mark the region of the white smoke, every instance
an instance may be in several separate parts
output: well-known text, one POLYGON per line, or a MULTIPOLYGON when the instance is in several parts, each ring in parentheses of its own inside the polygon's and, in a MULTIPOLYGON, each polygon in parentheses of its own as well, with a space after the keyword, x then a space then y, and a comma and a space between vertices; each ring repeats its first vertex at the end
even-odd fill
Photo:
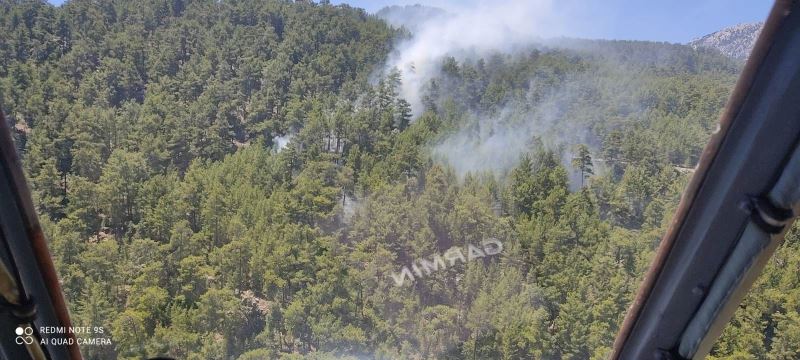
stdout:
MULTIPOLYGON (((432 154, 435 159, 449 164, 461 178, 468 173, 475 173, 488 170, 497 175, 502 175, 516 164, 521 153, 535 145, 535 139, 532 131, 511 124, 512 110, 506 109, 496 117, 484 118, 474 118, 469 120, 470 124, 462 127, 456 132, 446 137, 432 148, 432 154)), ((520 125, 524 127, 533 122, 528 122, 520 125)))
MULTIPOLYGON (((448 15, 435 17, 421 24, 415 24, 416 29, 411 38, 398 44, 387 65, 389 69, 396 68, 401 71, 402 83, 400 95, 411 104, 416 116, 421 112, 421 90, 427 81, 438 74, 441 59, 445 56, 463 56, 467 54, 481 55, 491 51, 509 52, 522 47, 527 47, 538 40, 565 34, 567 20, 554 9, 555 0, 528 0, 490 1, 480 0, 478 1, 466 1, 459 6, 447 7, 448 15)), ((566 1, 559 4, 562 8, 566 1)))
POLYGON ((497 176, 503 177, 518 163, 522 154, 533 151, 540 145, 553 150, 561 151, 564 157, 562 161, 567 168, 571 167, 571 146, 580 143, 592 145, 593 139, 586 125, 571 121, 560 121, 568 115, 572 104, 581 101, 581 89, 591 88, 595 86, 590 76, 575 75, 566 79, 564 83, 553 89, 541 100, 534 100, 531 93, 522 103, 516 102, 509 103, 500 111, 492 116, 471 115, 457 131, 448 135, 434 145, 431 152, 434 159, 448 163, 461 178, 466 174, 488 171, 497 176))
MULTIPOLYGON (((571 0, 466 0, 443 6, 444 15, 433 16, 426 20, 413 19, 412 26, 402 24, 413 31, 411 37, 397 44, 384 70, 399 69, 402 79, 400 95, 410 103, 415 116, 420 115, 424 109, 422 102, 424 91, 430 80, 441 75, 440 68, 444 57, 451 56, 460 62, 499 53, 523 54, 533 48, 558 46, 565 42, 567 36, 582 36, 599 31, 606 25, 603 19, 597 19, 586 7, 571 0)), ((588 128, 564 124, 560 120, 580 89, 588 79, 576 77, 567 80, 543 99, 507 104, 504 109, 493 114, 470 114, 459 129, 433 146, 432 154, 435 159, 448 163, 460 175, 488 170, 501 177, 517 164, 522 154, 532 150, 537 141, 551 149, 568 151, 572 144, 590 142, 588 128)), ((401 23, 398 19, 394 19, 394 25, 401 23)), ((569 168, 570 163, 567 159, 564 164, 569 168)))
POLYGON ((285 148, 287 147, 293 136, 292 134, 288 134, 288 135, 281 136, 277 136, 273 138, 273 142, 275 145, 277 153, 278 152, 279 152, 285 148))

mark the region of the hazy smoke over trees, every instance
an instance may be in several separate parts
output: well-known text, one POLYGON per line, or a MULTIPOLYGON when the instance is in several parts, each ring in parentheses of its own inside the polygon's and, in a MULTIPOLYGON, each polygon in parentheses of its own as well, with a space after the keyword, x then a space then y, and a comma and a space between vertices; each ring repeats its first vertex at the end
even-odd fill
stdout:
MULTIPOLYGON (((579 143, 587 144, 593 154, 600 155, 599 143, 609 132, 620 126, 638 126, 658 118, 662 112, 674 112, 675 106, 654 102, 653 87, 664 87, 670 92, 679 90, 663 78, 676 74, 694 74, 713 68, 735 70, 734 64, 684 45, 621 41, 585 40, 563 37, 584 34, 589 27, 602 25, 602 18, 593 23, 582 20, 581 12, 573 8, 570 1, 556 3, 546 0, 540 1, 474 2, 447 8, 447 12, 407 26, 416 30, 407 38, 398 43, 385 68, 399 70, 402 80, 400 95, 410 103, 415 116, 420 116, 428 105, 445 106, 456 102, 459 120, 432 145, 433 158, 451 165, 460 176, 470 172, 490 171, 501 176, 517 164, 521 155, 540 145, 559 152, 566 168, 571 168, 573 146, 579 143), (597 123, 605 123, 611 127, 598 128, 597 123)), ((686 154, 670 154, 679 165, 692 165, 686 154)), ((681 110, 682 123, 691 124, 693 114, 681 110)), ((692 143, 696 136, 689 138, 675 138, 675 142, 692 143)), ((678 129, 669 129, 677 137, 687 137, 678 129)), ((604 169, 602 162, 595 164, 600 172, 604 169)), ((574 180, 580 182, 576 171, 574 180)), ((695 129, 692 134, 703 132, 695 129)))
MULTIPOLYGON (((496 175, 504 175, 517 164, 522 153, 535 150, 538 145, 569 152, 568 144, 591 142, 588 129, 579 125, 574 121, 562 121, 571 109, 571 105, 581 101, 579 93, 575 89, 590 85, 588 80, 575 78, 563 85, 550 89, 542 99, 537 99, 532 91, 523 98, 511 101, 498 111, 485 115, 473 113, 463 126, 433 146, 432 152, 435 159, 445 161, 460 175, 485 171, 490 171, 496 175)), ((569 163, 569 155, 566 154, 565 164, 569 163)))
MULTIPOLYGON (((398 68, 401 72, 403 82, 400 95, 410 102, 414 111, 418 116, 422 106, 420 91, 428 80, 438 75, 440 60, 447 55, 485 54, 490 51, 510 52, 520 47, 527 46, 538 39, 559 35, 563 23, 553 10, 553 0, 537 0, 531 1, 513 0, 501 2, 485 1, 467 2, 459 7, 447 9, 447 14, 438 16, 426 17, 424 23, 410 19, 404 25, 414 31, 410 38, 398 44, 388 63, 388 68, 398 68)), ((400 24, 399 20, 395 18, 394 24, 400 24)), ((386 14, 387 19, 392 14, 386 14)))
MULTIPOLYGON (((399 19, 403 9, 388 9, 378 14, 396 25, 401 24, 412 32, 411 36, 398 44, 387 65, 387 69, 398 69, 402 77, 400 96, 409 101, 416 117, 424 111, 424 98, 432 80, 443 76, 442 63, 444 58, 451 57, 458 61, 472 60, 502 53, 507 54, 521 53, 532 49, 549 38, 565 34, 567 18, 555 11, 553 1, 546 0, 528 1, 513 0, 499 3, 486 1, 467 2, 444 12, 434 12, 435 16, 420 16, 403 23, 399 19)), ((557 127, 564 103, 572 100, 573 96, 564 92, 575 86, 559 84, 550 90, 544 99, 526 97, 507 102, 504 108, 488 112, 470 111, 465 126, 436 145, 433 150, 434 157, 451 165, 458 174, 488 170, 498 175, 505 173, 516 164, 521 153, 530 150, 536 138, 551 147, 584 140, 586 130, 569 126, 557 127)), ((420 13, 420 6, 405 7, 407 18, 410 13, 420 13)), ((450 89, 443 87, 438 95, 446 98, 450 89)))

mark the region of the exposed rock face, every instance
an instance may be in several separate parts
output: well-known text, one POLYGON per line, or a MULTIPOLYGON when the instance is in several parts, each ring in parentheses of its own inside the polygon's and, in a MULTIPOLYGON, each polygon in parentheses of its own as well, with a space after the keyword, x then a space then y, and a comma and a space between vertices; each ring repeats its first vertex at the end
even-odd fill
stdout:
POLYGON ((732 26, 690 41, 688 45, 694 48, 702 47, 713 48, 730 57, 743 60, 747 59, 764 23, 762 21, 757 23, 745 23, 732 26))

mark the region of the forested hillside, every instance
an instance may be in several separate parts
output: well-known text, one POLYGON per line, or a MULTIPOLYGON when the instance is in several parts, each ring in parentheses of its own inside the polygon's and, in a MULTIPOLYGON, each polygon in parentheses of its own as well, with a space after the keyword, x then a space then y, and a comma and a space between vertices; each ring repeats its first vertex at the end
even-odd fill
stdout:
MULTIPOLYGON (((398 71, 381 71, 395 41, 405 36, 362 10, 323 3, 243 0, 103 1, 73 0, 58 8, 39 1, 0 2, 0 106, 10 122, 76 325, 108 328, 114 345, 82 348, 87 359, 136 359, 163 354, 181 359, 604 359, 625 312, 738 74, 740 65, 713 52, 680 45, 641 42, 575 41, 458 59, 444 58, 440 73, 425 86, 421 115, 415 118, 408 102, 397 94, 403 80, 398 71), (398 286, 393 276, 416 261, 493 239, 502 243, 502 253, 453 263, 398 286)), ((800 354, 800 293, 797 231, 792 233, 714 351, 718 358, 794 359, 800 354)))

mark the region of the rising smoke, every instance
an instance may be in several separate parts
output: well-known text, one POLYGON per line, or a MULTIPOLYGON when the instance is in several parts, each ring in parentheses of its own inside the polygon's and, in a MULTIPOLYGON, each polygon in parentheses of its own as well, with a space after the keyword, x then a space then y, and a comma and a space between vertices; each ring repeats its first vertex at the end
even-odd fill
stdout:
MULTIPOLYGON (((494 53, 516 53, 529 50, 544 43, 552 44, 552 38, 573 33, 583 26, 570 21, 570 1, 558 2, 558 12, 554 0, 513 0, 508 1, 467 1, 455 6, 448 6, 443 14, 415 19, 403 25, 412 31, 411 37, 400 42, 386 65, 386 69, 398 69, 402 77, 400 95, 410 103, 415 117, 423 111, 423 92, 430 80, 441 76, 440 66, 445 55, 461 60, 479 58, 494 53)), ((572 89, 581 86, 582 79, 572 79, 535 104, 510 103, 502 110, 491 115, 471 114, 461 129, 446 137, 432 148, 434 158, 449 164, 461 176, 471 172, 489 171, 501 177, 517 164, 521 154, 531 150, 534 143, 539 140, 546 146, 568 148, 568 144, 586 141, 588 131, 580 128, 567 128, 559 122, 564 104, 573 100, 572 89)), ((390 20, 393 25, 402 24, 396 15, 390 20)))
POLYGON ((571 145, 582 143, 593 145, 594 140, 586 126, 576 121, 561 121, 568 116, 571 105, 581 101, 579 89, 593 86, 592 79, 586 76, 572 76, 561 85, 551 90, 541 99, 535 99, 530 95, 523 100, 509 103, 492 116, 471 114, 459 129, 433 145, 431 152, 434 159, 448 163, 461 178, 468 173, 490 172, 496 176, 502 177, 517 165, 522 154, 536 150, 539 145, 562 153, 564 165, 569 169, 571 160, 571 145))
MULTIPOLYGON (((397 68, 400 72, 403 80, 400 95, 411 103, 415 115, 419 115, 422 109, 421 90, 429 80, 439 75, 439 65, 443 56, 478 56, 491 52, 512 52, 520 48, 525 48, 541 39, 561 34, 565 23, 556 13, 553 8, 553 0, 467 1, 459 6, 447 7, 445 15, 432 17, 421 23, 416 20, 409 20, 407 27, 415 31, 410 38, 398 43, 387 65, 387 69, 397 68)), ((396 25, 400 21, 395 18, 396 25)))
POLYGON ((288 135, 281 136, 277 136, 273 137, 273 143, 277 152, 279 152, 286 148, 289 144, 293 137, 293 134, 286 134, 288 135))

